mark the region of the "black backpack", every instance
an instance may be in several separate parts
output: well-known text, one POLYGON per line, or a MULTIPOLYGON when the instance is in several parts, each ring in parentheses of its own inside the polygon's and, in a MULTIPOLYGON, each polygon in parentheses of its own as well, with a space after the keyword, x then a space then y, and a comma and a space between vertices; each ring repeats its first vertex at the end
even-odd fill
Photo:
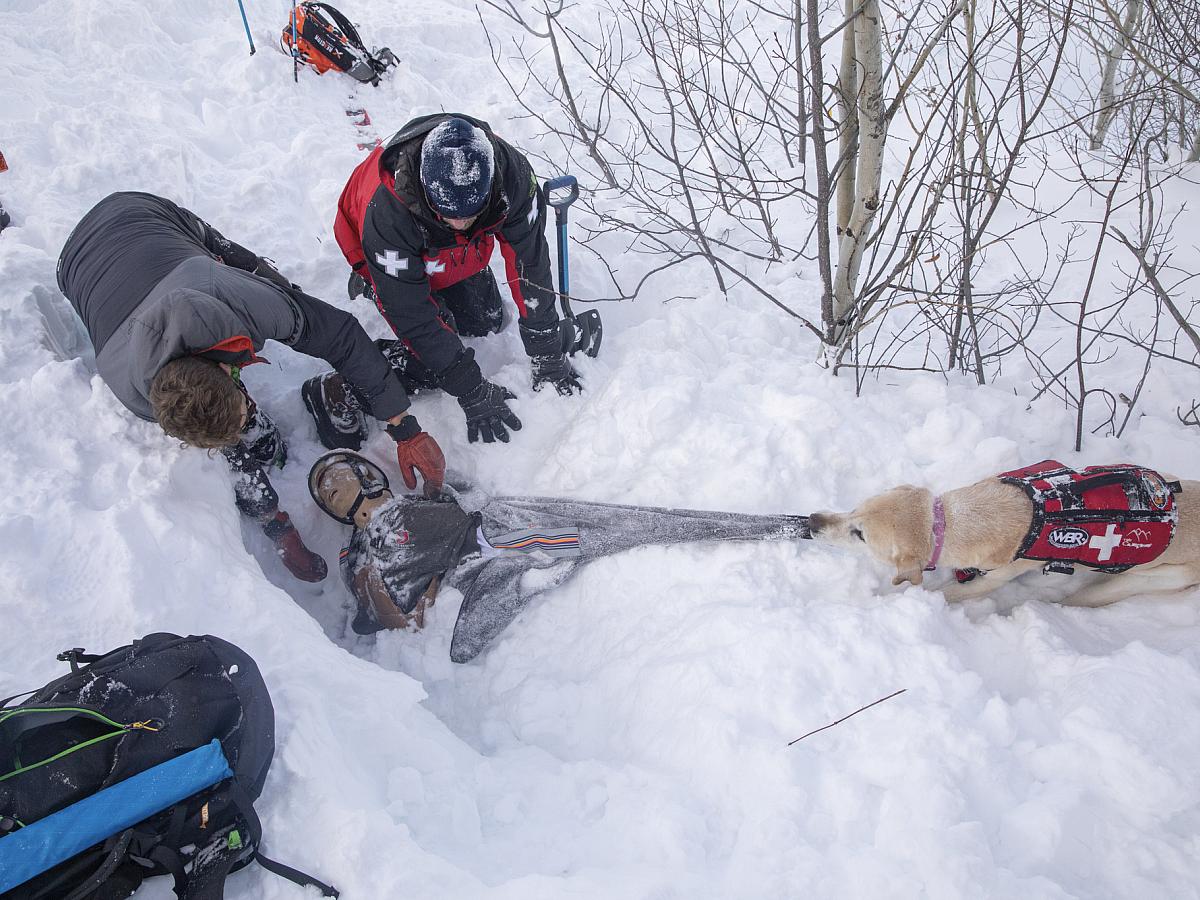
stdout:
POLYGON ((261 793, 274 752, 274 713, 269 694, 254 661, 240 649, 218 638, 153 634, 104 655, 88 655, 78 648, 58 655, 73 671, 36 691, 20 705, 0 702, 0 897, 9 900, 109 900, 130 896, 147 876, 174 875, 176 896, 190 900, 220 900, 228 873, 254 862, 297 883, 318 886, 326 896, 337 897, 337 890, 260 855, 261 827, 252 803, 261 793))
POLYGON ((280 44, 283 51, 322 74, 332 69, 347 74, 361 82, 378 85, 380 77, 399 61, 388 47, 368 51, 357 30, 345 15, 328 3, 306 0, 294 5, 287 25, 282 32, 280 44))

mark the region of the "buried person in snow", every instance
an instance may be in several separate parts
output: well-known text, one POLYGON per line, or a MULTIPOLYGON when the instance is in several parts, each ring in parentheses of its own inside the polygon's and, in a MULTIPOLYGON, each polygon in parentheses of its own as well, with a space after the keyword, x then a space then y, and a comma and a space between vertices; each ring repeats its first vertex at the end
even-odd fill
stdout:
POLYGON ((353 629, 360 633, 422 625, 425 612, 444 583, 464 594, 449 652, 454 662, 469 662, 514 619, 533 598, 561 584, 589 561, 641 546, 717 540, 792 540, 809 538, 807 516, 760 515, 630 506, 548 498, 489 497, 476 490, 448 487, 438 498, 392 494, 383 471, 364 457, 348 451, 335 451, 319 458, 310 472, 309 487, 315 501, 326 514, 355 528, 342 555, 342 575, 358 603, 353 629))
MULTIPOLYGON (((507 404, 516 397, 508 390, 485 379, 471 349, 464 347, 460 336, 481 337, 501 330, 504 306, 488 263, 497 242, 506 266, 508 285, 519 313, 519 333, 530 362, 533 389, 549 385, 565 396, 581 390, 581 383, 565 352, 575 337, 574 326, 558 317, 546 234, 547 200, 525 155, 493 133, 486 122, 461 115, 437 114, 412 120, 354 170, 340 198, 333 232, 351 268, 350 298, 364 294, 375 303, 398 339, 378 342, 408 390, 440 389, 456 398, 464 412, 469 441, 506 442, 522 424, 507 404)), ((331 374, 306 382, 304 398, 328 448, 358 449, 362 442, 353 425, 354 401, 331 374), (331 417, 337 429, 321 421, 331 417), (333 405, 327 414, 321 404, 333 405)))
POLYGON ((406 482, 415 487, 414 465, 432 488, 439 488, 445 471, 441 449, 407 411, 410 403, 402 384, 354 318, 291 285, 270 263, 225 237, 197 216, 169 200, 146 193, 111 194, 88 212, 69 235, 58 262, 58 284, 82 321, 95 350, 97 371, 123 405, 138 417, 158 423, 166 433, 191 446, 221 450, 235 475, 234 492, 238 511, 259 523, 292 574, 305 581, 321 581, 327 574, 325 561, 306 547, 284 510, 265 470, 286 463, 286 446, 273 421, 255 404, 240 380, 240 367, 263 361, 256 353, 272 338, 302 353, 327 360, 368 398, 376 416, 387 423, 406 482))

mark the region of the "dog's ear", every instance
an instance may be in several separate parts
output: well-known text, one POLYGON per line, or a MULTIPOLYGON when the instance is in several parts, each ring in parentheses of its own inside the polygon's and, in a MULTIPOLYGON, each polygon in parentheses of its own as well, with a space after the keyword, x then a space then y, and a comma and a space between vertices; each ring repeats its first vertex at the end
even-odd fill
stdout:
POLYGON ((892 585, 897 586, 909 581, 918 586, 922 584, 924 573, 924 560, 906 559, 897 562, 897 573, 892 580, 892 585))

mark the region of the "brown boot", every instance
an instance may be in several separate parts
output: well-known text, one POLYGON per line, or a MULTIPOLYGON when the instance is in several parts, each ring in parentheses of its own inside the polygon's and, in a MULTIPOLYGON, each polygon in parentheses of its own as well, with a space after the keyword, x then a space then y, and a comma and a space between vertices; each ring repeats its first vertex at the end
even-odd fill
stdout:
POLYGON ((296 578, 308 582, 321 582, 327 575, 327 565, 324 559, 307 548, 286 512, 280 511, 263 525, 264 534, 275 544, 276 550, 286 567, 296 578))

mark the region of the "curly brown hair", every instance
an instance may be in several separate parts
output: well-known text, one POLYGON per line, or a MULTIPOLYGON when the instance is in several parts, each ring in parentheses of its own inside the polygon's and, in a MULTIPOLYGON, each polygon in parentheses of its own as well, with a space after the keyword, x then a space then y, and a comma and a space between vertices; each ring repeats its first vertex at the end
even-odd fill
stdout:
POLYGON ((237 383, 218 363, 198 357, 186 356, 171 361, 162 367, 152 380, 149 399, 155 418, 165 432, 189 445, 204 448, 217 448, 232 445, 238 441, 243 426, 244 396, 237 383))

